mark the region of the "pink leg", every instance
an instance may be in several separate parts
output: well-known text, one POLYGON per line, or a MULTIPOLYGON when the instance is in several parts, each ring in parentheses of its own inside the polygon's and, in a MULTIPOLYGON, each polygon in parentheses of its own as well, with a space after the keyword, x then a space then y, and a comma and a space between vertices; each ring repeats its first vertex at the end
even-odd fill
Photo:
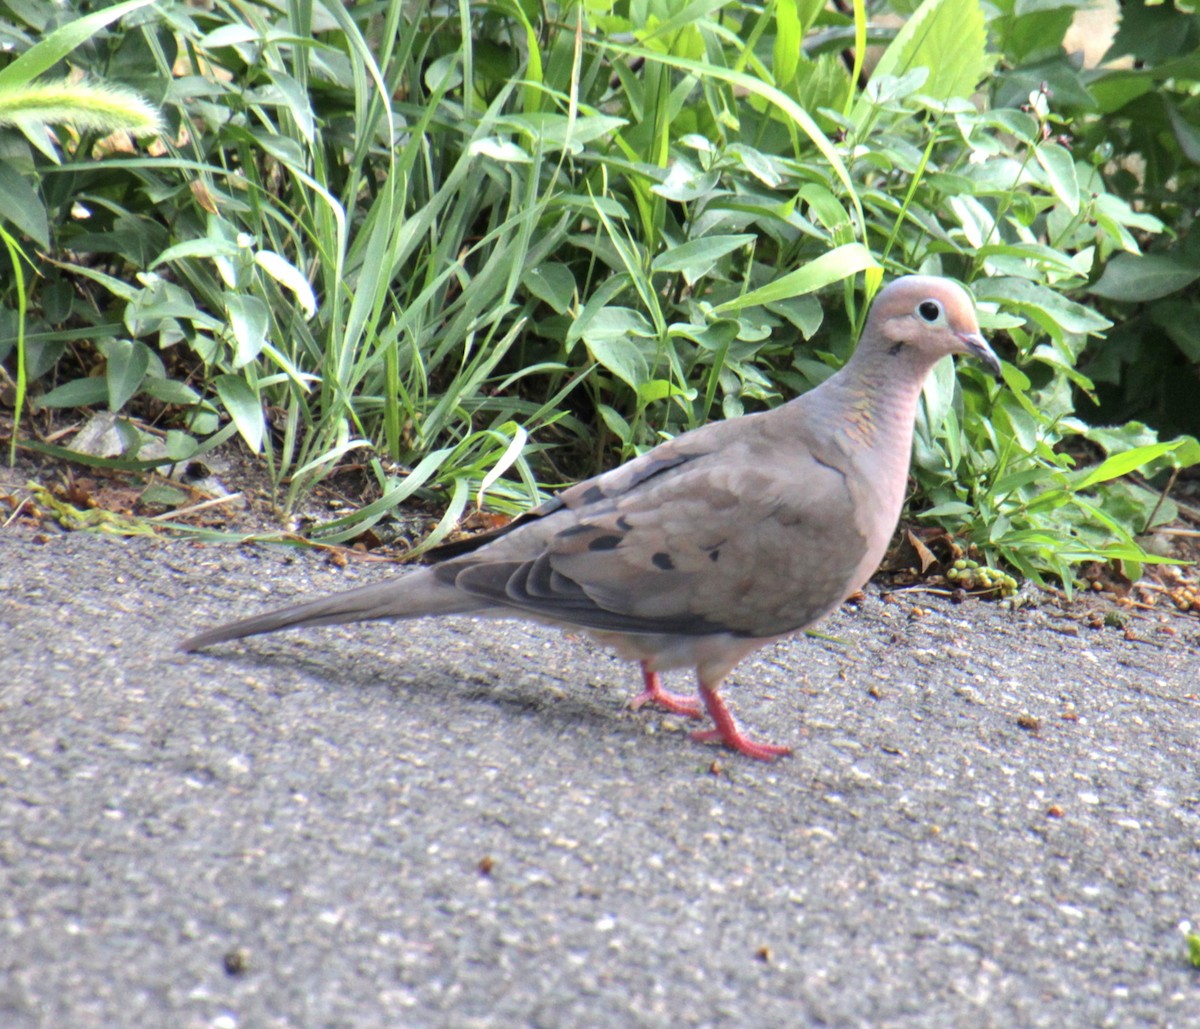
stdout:
POLYGON ((630 708, 636 711, 646 704, 652 704, 671 713, 698 719, 703 717, 703 711, 700 702, 695 698, 675 694, 663 689, 658 673, 650 670, 647 663, 643 661, 641 665, 644 682, 644 690, 630 701, 630 708))
POLYGON ((765 761, 771 761, 780 756, 790 754, 789 747, 752 741, 741 732, 727 706, 714 687, 709 687, 701 680, 699 689, 701 697, 714 724, 714 729, 694 731, 691 735, 694 740, 701 742, 719 741, 729 748, 749 757, 765 761))

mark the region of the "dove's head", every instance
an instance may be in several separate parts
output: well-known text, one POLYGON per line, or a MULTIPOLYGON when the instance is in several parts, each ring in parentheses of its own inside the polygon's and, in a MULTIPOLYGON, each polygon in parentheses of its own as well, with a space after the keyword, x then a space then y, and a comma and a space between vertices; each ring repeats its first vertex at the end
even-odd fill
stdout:
POLYGON ((972 299, 962 287, 947 279, 931 276, 912 275, 896 279, 877 295, 872 305, 862 339, 891 355, 905 354, 919 365, 927 367, 948 354, 965 353, 982 361, 993 374, 1000 375, 999 360, 980 332, 972 299))

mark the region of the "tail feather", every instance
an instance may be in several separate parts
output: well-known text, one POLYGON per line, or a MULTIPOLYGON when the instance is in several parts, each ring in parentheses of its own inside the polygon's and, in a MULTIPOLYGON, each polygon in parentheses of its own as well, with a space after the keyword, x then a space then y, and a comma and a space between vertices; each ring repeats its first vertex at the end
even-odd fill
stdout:
POLYGON ((177 645, 177 651, 190 652, 219 643, 290 628, 316 626, 372 620, 398 619, 438 614, 464 613, 481 609, 487 604, 435 579, 428 570, 421 571, 332 595, 213 628, 184 640, 177 645))

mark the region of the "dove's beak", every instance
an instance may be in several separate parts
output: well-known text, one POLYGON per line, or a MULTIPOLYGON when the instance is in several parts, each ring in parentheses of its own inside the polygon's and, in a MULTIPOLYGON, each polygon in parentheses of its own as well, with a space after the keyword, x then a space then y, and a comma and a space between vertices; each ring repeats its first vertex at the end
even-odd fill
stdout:
POLYGON ((965 348, 966 352, 980 361, 997 377, 1001 377, 1001 370, 1000 361, 985 339, 979 333, 958 333, 958 338, 965 348))

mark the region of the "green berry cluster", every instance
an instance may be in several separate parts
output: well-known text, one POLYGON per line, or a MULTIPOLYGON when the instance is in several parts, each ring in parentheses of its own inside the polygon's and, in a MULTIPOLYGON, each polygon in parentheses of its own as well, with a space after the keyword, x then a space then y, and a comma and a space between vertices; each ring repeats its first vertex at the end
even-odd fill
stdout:
POLYGON ((959 587, 969 590, 998 591, 1001 597, 1010 597, 1017 592, 1017 581, 1005 572, 986 566, 980 566, 978 562, 960 557, 945 573, 947 580, 959 587))

